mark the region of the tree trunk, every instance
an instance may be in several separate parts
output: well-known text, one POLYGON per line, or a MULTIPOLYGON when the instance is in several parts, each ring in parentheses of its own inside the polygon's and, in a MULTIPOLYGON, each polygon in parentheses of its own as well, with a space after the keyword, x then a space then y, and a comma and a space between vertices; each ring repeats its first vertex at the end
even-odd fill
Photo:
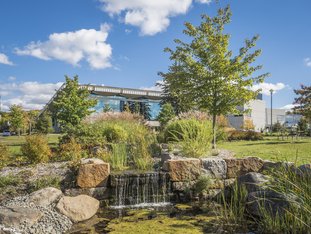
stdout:
POLYGON ((216 116, 217 115, 213 114, 212 119, 212 130, 213 136, 212 149, 216 149, 216 116))

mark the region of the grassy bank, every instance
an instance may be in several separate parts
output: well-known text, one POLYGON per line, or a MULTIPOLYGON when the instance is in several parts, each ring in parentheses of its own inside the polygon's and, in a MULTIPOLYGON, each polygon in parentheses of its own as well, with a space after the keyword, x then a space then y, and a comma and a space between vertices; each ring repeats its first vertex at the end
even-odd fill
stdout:
MULTIPOLYGON (((25 136, 12 136, 6 137, 0 136, 0 142, 8 146, 9 150, 13 156, 20 156, 21 154, 21 149, 20 151, 21 145, 25 143, 25 136)), ((59 134, 48 134, 48 140, 50 147, 55 147, 58 143, 59 134)))
MULTIPOLYGON (((276 137, 265 137, 265 139, 261 141, 245 141, 223 142, 218 145, 219 148, 227 149, 235 152, 237 157, 254 156, 274 161, 290 161, 295 162, 297 155, 297 164, 310 163, 311 159, 311 137, 300 138, 296 140, 297 139, 290 139, 281 140, 276 137)), ((0 136, 0 142, 7 145, 13 157, 17 157, 21 156, 20 146, 25 142, 25 136, 16 136, 4 137, 0 136)), ((52 148, 57 146, 58 142, 59 134, 49 134, 48 137, 49 144, 52 148)))
POLYGON ((311 159, 311 138, 309 137, 294 139, 288 138, 290 139, 281 140, 276 137, 266 137, 263 141, 246 141, 224 142, 219 144, 217 147, 230 150, 235 152, 237 157, 254 156, 261 157, 259 158, 275 161, 288 161, 295 162, 297 157, 297 164, 310 163, 311 159))

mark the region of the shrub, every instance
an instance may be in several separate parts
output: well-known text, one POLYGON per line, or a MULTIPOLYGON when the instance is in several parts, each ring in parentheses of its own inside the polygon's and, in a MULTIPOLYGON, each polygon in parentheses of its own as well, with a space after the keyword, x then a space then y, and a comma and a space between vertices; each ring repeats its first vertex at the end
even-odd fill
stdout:
POLYGON ((23 155, 28 159, 30 163, 34 163, 47 162, 49 159, 51 155, 51 151, 49 146, 48 143, 47 137, 43 135, 31 135, 26 137, 26 143, 22 145, 21 150, 23 155))
POLYGON ((201 175, 198 179, 194 185, 194 190, 196 194, 202 194, 207 193, 211 184, 211 181, 210 177, 205 175, 201 175))
POLYGON ((128 136, 128 132, 126 132, 126 131, 122 126, 118 125, 114 124, 116 125, 109 125, 104 129, 103 134, 107 140, 108 142, 113 143, 124 142, 126 141, 128 136))
POLYGON ((211 118, 208 114, 208 113, 200 111, 194 110, 186 112, 184 112, 179 114, 175 120, 178 119, 182 120, 183 119, 195 119, 200 121, 204 121, 211 120, 211 118))
POLYGON ((152 167, 152 161, 151 154, 153 151, 152 144, 156 143, 156 139, 153 133, 138 119, 136 119, 135 115, 129 113, 125 114, 116 115, 113 113, 108 112, 100 115, 96 118, 92 117, 92 120, 89 119, 82 124, 78 129, 73 129, 66 137, 66 141, 69 142, 70 136, 74 137, 77 143, 81 144, 82 148, 90 150, 95 146, 100 146, 101 150, 97 154, 97 156, 113 164, 112 166, 114 169, 121 170, 131 166, 138 169, 148 169, 152 167), (120 120, 115 116, 121 116, 120 120))
POLYGON ((3 144, 0 143, 0 168, 7 165, 8 161, 9 161, 10 154, 7 146, 3 144))
POLYGON ((119 121, 132 122, 139 123, 143 123, 144 121, 143 117, 140 115, 135 113, 125 112, 112 112, 100 113, 94 114, 89 116, 84 119, 83 124, 98 123, 106 122, 119 121))
POLYGON ((169 124, 165 130, 165 138, 167 142, 176 143, 180 148, 184 156, 189 157, 200 157, 207 154, 209 152, 212 139, 212 130, 210 121, 201 121, 193 119, 184 119, 182 120, 178 120, 173 122, 169 124))
POLYGON ((141 170, 147 170, 152 168, 153 162, 151 155, 151 151, 152 151, 151 145, 156 141, 156 137, 150 133, 148 129, 145 126, 141 125, 135 125, 133 129, 134 134, 130 135, 129 142, 130 147, 129 151, 130 153, 130 157, 133 162, 135 168, 141 170))
POLYGON ((115 144, 110 144, 110 150, 101 149, 97 152, 97 156, 104 160, 105 162, 109 162, 112 168, 117 170, 121 170, 126 169, 128 166, 127 160, 128 162, 127 145, 124 143, 119 143, 115 144))
POLYGON ((269 207, 262 205, 260 210, 262 216, 259 223, 260 230, 264 233, 309 233, 311 229, 311 185, 311 175, 303 172, 298 169, 284 167, 271 173, 272 181, 267 185, 269 189, 285 196, 290 204, 290 206, 281 213, 274 214, 269 207))
POLYGON ((262 133, 257 132, 253 131, 246 131, 235 130, 228 132, 228 139, 229 141, 244 140, 253 140, 251 141, 259 140, 263 140, 263 136, 262 133))
POLYGON ((11 175, 7 175, 9 176, 0 176, 0 188, 3 188, 9 186, 16 186, 20 184, 21 182, 21 181, 20 177, 15 176, 11 175))
POLYGON ((57 176, 45 176, 33 181, 29 182, 27 189, 29 193, 39 190, 43 188, 49 187, 60 188, 60 183, 61 181, 59 177, 57 176))
POLYGON ((247 221, 245 216, 248 192, 245 186, 239 186, 237 182, 235 182, 232 187, 229 197, 226 190, 222 191, 221 196, 218 198, 223 205, 223 206, 220 210, 222 223, 226 226, 225 229, 228 229, 229 233, 236 233, 241 231, 246 232, 247 230, 247 221))
POLYGON ((77 161, 83 157, 83 153, 84 153, 81 145, 72 137, 70 137, 69 141, 66 143, 60 145, 59 153, 61 160, 68 160, 77 161))
POLYGON ((103 134, 103 128, 102 124, 81 124, 69 130, 68 130, 67 134, 61 137, 60 142, 60 144, 64 144, 70 142, 70 139, 73 138, 75 139, 77 143, 79 143, 84 150, 88 150, 91 151, 93 147, 98 146, 103 146, 106 142, 105 136, 103 134))
POLYGON ((161 124, 162 129, 169 121, 175 117, 175 113, 173 107, 170 103, 166 103, 162 105, 161 108, 160 112, 158 116, 158 120, 161 124))

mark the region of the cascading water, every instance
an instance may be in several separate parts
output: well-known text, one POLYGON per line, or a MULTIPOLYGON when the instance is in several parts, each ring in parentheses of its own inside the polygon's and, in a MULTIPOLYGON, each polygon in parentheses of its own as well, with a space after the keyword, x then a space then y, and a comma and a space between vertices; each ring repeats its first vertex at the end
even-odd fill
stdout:
POLYGON ((168 173, 158 172, 148 172, 150 173, 138 174, 128 174, 110 175, 110 183, 113 188, 113 193, 114 201, 112 207, 115 208, 133 207, 154 206, 163 206, 169 204, 170 200, 171 190, 171 184, 168 173))

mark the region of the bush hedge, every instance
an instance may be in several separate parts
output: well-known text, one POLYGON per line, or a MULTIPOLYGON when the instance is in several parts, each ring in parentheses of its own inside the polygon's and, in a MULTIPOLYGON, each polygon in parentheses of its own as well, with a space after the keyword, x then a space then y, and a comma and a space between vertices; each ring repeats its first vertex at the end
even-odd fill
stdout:
POLYGON ((257 140, 263 140, 263 136, 262 133, 253 131, 248 131, 235 130, 228 132, 228 139, 229 141, 246 140, 256 141, 257 140))
POLYGON ((51 151, 49 146, 48 143, 47 137, 43 135, 29 135, 31 136, 26 136, 26 140, 25 144, 22 145, 21 150, 24 157, 27 158, 30 163, 38 163, 45 162, 49 161, 51 155, 51 151))

